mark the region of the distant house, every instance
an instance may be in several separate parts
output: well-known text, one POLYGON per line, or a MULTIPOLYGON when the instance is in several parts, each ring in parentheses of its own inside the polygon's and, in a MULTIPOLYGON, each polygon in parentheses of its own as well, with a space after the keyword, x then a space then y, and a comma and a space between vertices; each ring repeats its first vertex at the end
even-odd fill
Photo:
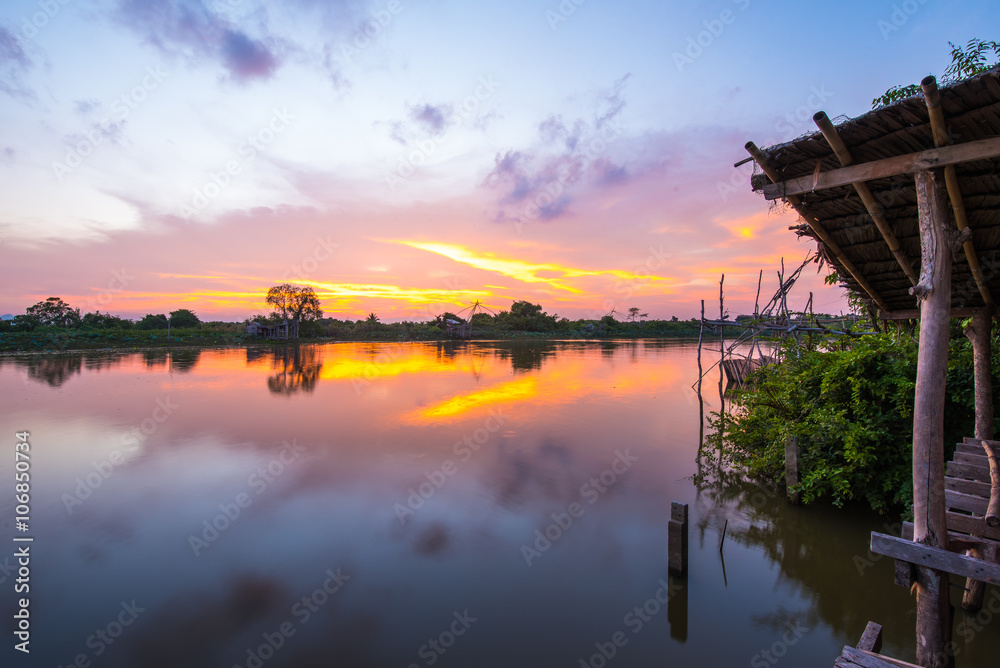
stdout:
POLYGON ((290 321, 286 320, 275 325, 271 325, 254 321, 247 324, 247 334, 254 337, 268 339, 278 339, 282 340, 297 339, 299 335, 299 330, 298 321, 290 321))
POLYGON ((445 320, 445 326, 446 332, 449 336, 459 338, 471 338, 471 323, 463 321, 459 321, 449 318, 445 320))

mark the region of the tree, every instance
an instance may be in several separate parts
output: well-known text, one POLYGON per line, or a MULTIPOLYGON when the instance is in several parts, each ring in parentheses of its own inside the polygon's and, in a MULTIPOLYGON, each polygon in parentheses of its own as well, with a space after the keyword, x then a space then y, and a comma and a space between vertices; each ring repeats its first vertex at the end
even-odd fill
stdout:
POLYGON ((290 284, 280 284, 269 289, 266 298, 266 303, 274 308, 274 313, 282 320, 314 320, 322 317, 322 312, 318 298, 312 287, 303 287, 290 284))
POLYGON ((135 328, 139 330, 166 330, 168 325, 167 319, 165 314, 148 314, 135 324, 135 328))
POLYGON ((73 309, 59 297, 51 297, 26 309, 26 316, 41 326, 75 327, 80 324, 81 318, 79 308, 73 309))
POLYGON ((633 322, 637 322, 642 318, 647 318, 649 313, 645 313, 639 314, 639 307, 630 307, 628 310, 629 313, 628 320, 633 322))
POLYGON ((368 315, 366 322, 373 324, 376 324, 380 322, 379 319, 378 315, 373 312, 368 315))
POLYGON ((94 312, 83 314, 81 321, 81 326, 97 329, 131 329, 133 323, 129 320, 107 313, 101 313, 99 310, 94 312))
POLYGON ((187 328, 192 328, 197 327, 202 323, 195 313, 187 309, 179 309, 170 313, 170 323, 172 327, 187 328))
MULTIPOLYGON (((1000 64, 1000 42, 984 40, 973 38, 967 43, 965 48, 957 46, 950 42, 952 62, 945 70, 943 80, 938 84, 945 84, 979 74, 1000 64), (995 60, 991 65, 990 60, 995 60)), ((884 94, 872 100, 872 108, 875 109, 912 96, 921 93, 921 87, 917 84, 893 86, 884 94)))

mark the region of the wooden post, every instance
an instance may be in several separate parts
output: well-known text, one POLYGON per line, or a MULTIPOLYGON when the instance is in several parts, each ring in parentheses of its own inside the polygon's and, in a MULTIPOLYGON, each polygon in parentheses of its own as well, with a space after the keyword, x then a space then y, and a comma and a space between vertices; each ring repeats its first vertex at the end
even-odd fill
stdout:
MULTIPOLYGON (((951 245, 949 241, 948 202, 941 171, 917 171, 915 177, 922 256, 920 282, 909 291, 918 297, 920 308, 920 333, 914 405, 913 450, 914 542, 947 550, 948 540, 944 491, 944 414, 948 353, 951 294, 951 245)), ((948 665, 946 646, 951 636, 948 573, 917 565, 916 597, 917 601, 917 663, 928 668, 943 668, 948 665)))
POLYGON ((671 574, 682 576, 686 576, 688 563, 688 505, 677 502, 671 502, 671 518, 668 524, 668 567, 671 574))
MULTIPOLYGON (((966 582, 966 588, 963 595, 962 606, 963 609, 970 612, 977 612, 982 608, 985 592, 985 583, 969 577, 966 582)), ((996 561, 995 552, 992 548, 977 547, 968 548, 965 555, 976 559, 996 561)))
POLYGON ((998 451, 998 443, 984 440, 982 444, 987 456, 990 471, 991 485, 991 490, 987 510, 985 514, 985 521, 988 526, 992 527, 996 527, 1000 526, 1000 451, 998 451))
POLYGON ((791 435, 786 437, 785 444, 785 470, 786 492, 789 501, 794 504, 800 503, 800 495, 798 491, 794 493, 790 491, 792 487, 799 484, 800 480, 800 450, 796 437, 791 435))
POLYGON ((865 630, 859 642, 856 647, 858 649, 875 653, 880 652, 882 645, 882 626, 873 622, 868 622, 865 630))
POLYGON ((980 440, 993 440, 993 420, 994 416, 991 363, 991 339, 992 307, 988 306, 976 311, 969 326, 963 331, 972 344, 974 361, 975 425, 975 439, 980 440))

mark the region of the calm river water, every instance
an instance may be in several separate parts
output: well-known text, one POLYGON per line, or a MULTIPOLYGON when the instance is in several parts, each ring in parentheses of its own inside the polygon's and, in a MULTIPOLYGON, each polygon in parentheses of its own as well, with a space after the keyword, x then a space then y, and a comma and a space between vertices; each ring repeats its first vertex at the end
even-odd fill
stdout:
MULTIPOLYGON (((4 610, 3 666, 255 667, 300 666, 495 667, 830 666, 845 644, 855 645, 869 619, 885 625, 885 652, 912 661, 915 612, 910 592, 892 585, 892 563, 868 559, 868 534, 889 521, 862 511, 791 507, 776 493, 740 484, 695 486, 699 429, 695 344, 675 341, 375 344, 349 343, 283 348, 68 354, 0 359, 1 414, 8 451, 0 458, 1 576, 4 610), (35 537, 30 546, 30 656, 14 652, 15 546, 13 535, 35 537), (690 575, 685 583, 666 574, 667 524, 672 500, 691 504, 690 575), (13 482, 15 431, 31 433, 30 532, 14 530, 13 482)), ((1000 623, 992 619, 958 633, 958 666, 996 666, 1000 650, 1000 623)), ((711 386, 705 408, 718 411, 717 387, 711 386)))

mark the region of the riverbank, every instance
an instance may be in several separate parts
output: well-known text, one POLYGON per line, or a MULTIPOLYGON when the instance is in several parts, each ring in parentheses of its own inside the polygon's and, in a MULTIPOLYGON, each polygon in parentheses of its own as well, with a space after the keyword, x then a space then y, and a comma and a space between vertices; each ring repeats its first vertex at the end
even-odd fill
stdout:
POLYGON ((308 344, 340 342, 401 342, 414 341, 561 340, 661 339, 666 338, 677 339, 697 337, 699 331, 677 328, 664 334, 663 330, 639 327, 611 331, 600 337, 590 336, 574 331, 534 332, 516 331, 474 331, 472 339, 455 339, 443 333, 436 335, 426 332, 369 331, 362 336, 340 337, 321 336, 300 338, 296 341, 267 340, 227 331, 190 329, 171 332, 169 337, 166 330, 58 330, 0 333, 0 354, 49 353, 101 350, 141 350, 161 348, 190 347, 208 348, 223 347, 284 346, 291 343, 308 344))

